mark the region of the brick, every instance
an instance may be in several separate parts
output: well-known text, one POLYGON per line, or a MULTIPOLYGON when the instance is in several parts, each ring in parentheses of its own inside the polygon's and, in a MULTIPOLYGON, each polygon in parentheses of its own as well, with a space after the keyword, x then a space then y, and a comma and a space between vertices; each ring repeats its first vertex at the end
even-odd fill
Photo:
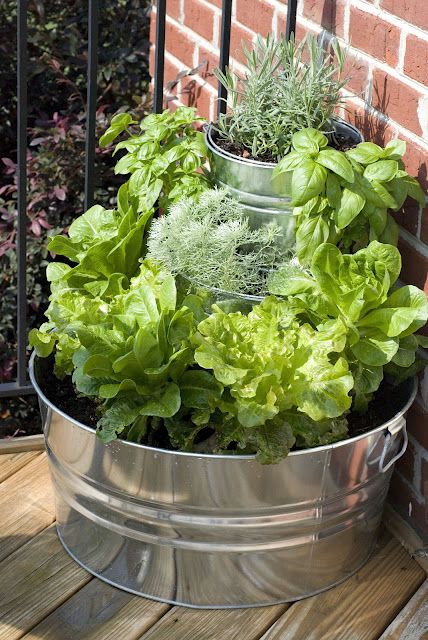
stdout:
POLYGON ((414 447, 411 442, 409 442, 406 451, 402 457, 397 463, 396 468, 399 473, 404 477, 412 484, 414 479, 415 459, 417 454, 414 447))
POLYGON ((198 114, 208 120, 210 120, 211 110, 211 106, 214 95, 209 89, 208 86, 200 85, 194 80, 190 80, 183 88, 181 97, 184 103, 188 106, 192 106, 197 108, 198 114))
POLYGON ((170 17, 176 19, 174 20, 180 21, 180 16, 181 10, 180 6, 181 4, 180 0, 168 0, 167 3, 167 12, 170 17))
POLYGON ((182 70, 183 66, 179 66, 173 61, 168 58, 168 54, 167 52, 165 57, 164 76, 164 83, 165 91, 168 95, 172 95, 176 94, 177 90, 176 80, 179 73, 182 70))
POLYGON ((303 10, 303 15, 333 34, 339 37, 344 37, 344 8, 345 4, 344 0, 324 0, 324 2, 320 2, 320 0, 305 0, 303 10))
POLYGON ((351 6, 350 21, 350 27, 351 41, 353 46, 386 63, 393 67, 397 66, 400 40, 400 32, 399 28, 378 17, 351 6))
POLYGON ((175 57, 182 62, 184 66, 192 68, 193 64, 193 53, 195 45, 193 40, 177 25, 168 20, 167 19, 166 26, 165 43, 166 51, 170 52, 175 57))
POLYGON ((428 411, 425 410, 420 402, 416 401, 409 410, 407 414, 407 424, 409 432, 422 448, 428 451, 428 411))
POLYGON ((402 269, 400 279, 406 283, 415 285, 424 290, 428 296, 428 258, 420 253, 402 238, 399 239, 399 248, 402 258, 402 269))
POLYGON ((406 138, 406 136, 400 135, 401 139, 405 140, 406 144, 406 152, 403 158, 407 172, 412 176, 418 179, 423 189, 427 192, 428 190, 428 151, 411 140, 406 138))
POLYGON ((427 86, 428 86, 428 41, 424 40, 412 34, 408 34, 406 41, 406 48, 404 64, 404 71, 406 75, 427 86))
POLYGON ((252 40, 254 36, 254 33, 248 29, 233 21, 232 26, 231 33, 230 54, 232 58, 243 64, 247 63, 246 62, 245 57, 242 50, 242 41, 246 44, 249 49, 252 45, 252 40))
POLYGON ((272 6, 267 3, 263 0, 237 0, 236 17, 239 22, 256 33, 264 37, 272 31, 272 24, 274 11, 272 6))
POLYGON ((415 501, 416 497, 411 488, 403 479, 403 478, 396 468, 395 468, 390 487, 389 497, 392 503, 401 508, 401 510, 408 514, 409 504, 415 501))
POLYGON ((343 76, 345 77, 349 76, 349 80, 346 86, 346 89, 356 94, 360 97, 363 97, 367 88, 368 80, 368 64, 364 61, 357 58, 349 53, 346 59, 343 76))
POLYGON ((384 147, 390 139, 392 139, 394 133, 392 128, 382 119, 375 114, 367 110, 354 100, 350 99, 346 101, 346 119, 360 130, 365 140, 374 142, 384 147))
POLYGON ((155 41, 156 27, 156 10, 153 6, 151 11, 150 18, 150 29, 149 40, 152 45, 154 45, 155 41))
POLYGON ((381 7, 406 21, 428 31, 428 13, 425 0, 381 0, 381 7))
POLYGON ((392 505, 412 526, 423 534, 428 534, 428 505, 426 501, 420 502, 418 498, 410 486, 404 480, 400 473, 396 470, 392 477, 390 488, 389 496, 388 500, 392 505))
POLYGON ((426 207, 422 210, 421 215, 421 239, 424 243, 428 245, 428 207, 426 207))
POLYGON ((213 40, 214 32, 214 24, 217 19, 217 15, 213 8, 199 0, 184 0, 184 24, 192 30, 197 33, 210 42, 213 40))
POLYGON ((207 48, 202 45, 200 45, 198 49, 197 62, 198 65, 205 61, 206 63, 203 69, 198 74, 211 85, 215 88, 219 85, 217 80, 213 74, 213 70, 219 65, 219 54, 213 52, 207 48))
POLYGON ((393 214, 396 221, 405 229, 411 233, 416 236, 418 228, 419 220, 419 205, 409 198, 406 201, 403 207, 397 212, 393 214))
POLYGON ((424 459, 422 459, 421 463, 421 481, 420 490, 421 494, 425 496, 425 499, 427 502, 428 498, 428 460, 424 459))
POLYGON ((388 116, 414 133, 418 135, 423 135, 418 117, 418 107, 421 94, 398 79, 392 76, 387 74, 381 69, 375 69, 373 76, 373 90, 372 105, 381 112, 388 116))
POLYGON ((222 8, 222 0, 207 0, 207 2, 211 4, 220 8, 222 8))

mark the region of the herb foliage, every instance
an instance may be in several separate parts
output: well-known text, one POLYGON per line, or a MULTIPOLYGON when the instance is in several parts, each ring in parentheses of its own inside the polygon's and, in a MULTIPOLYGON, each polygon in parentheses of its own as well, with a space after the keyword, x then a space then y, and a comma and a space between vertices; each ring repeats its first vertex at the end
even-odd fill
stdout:
POLYGON ((274 171, 275 176, 292 170, 291 192, 293 212, 296 217, 296 253, 302 262, 309 263, 316 248, 324 242, 336 244, 344 251, 355 250, 374 240, 396 245, 398 238, 398 227, 388 210, 399 211, 408 196, 421 204, 425 203, 425 195, 417 180, 409 176, 402 161, 406 146, 402 140, 392 140, 383 148, 371 142, 363 142, 344 153, 329 147, 327 137, 315 129, 307 128, 294 134, 292 138, 292 151, 280 161, 274 171))
POLYGON ((175 274, 184 275, 199 284, 217 288, 230 292, 257 294, 266 293, 266 279, 269 270, 285 259, 286 255, 278 243, 281 232, 279 225, 272 224, 256 229, 251 229, 242 205, 230 196, 226 189, 204 191, 197 202, 191 197, 182 199, 170 208, 168 214, 153 221, 148 236, 148 257, 157 260, 175 274))
POLYGON ((135 123, 130 114, 125 113, 114 116, 108 129, 100 139, 100 146, 104 147, 110 144, 126 130, 130 136, 116 145, 114 154, 125 148, 126 154, 121 156, 115 167, 115 174, 132 175, 129 179, 129 195, 138 197, 138 211, 144 211, 150 209, 158 202, 159 207, 165 211, 175 202, 184 197, 196 197, 211 185, 202 169, 207 156, 207 151, 202 133, 196 130, 194 125, 203 119, 196 117, 196 109, 182 106, 172 112, 167 109, 162 114, 149 114, 140 124, 141 134, 134 134, 128 130, 135 123))
POLYGON ((345 60, 345 55, 335 40, 331 41, 332 54, 324 50, 313 35, 309 35, 298 45, 292 37, 288 43, 282 35, 277 41, 270 36, 265 40, 259 37, 251 51, 243 46, 247 69, 244 77, 232 72, 228 68, 224 74, 220 69, 215 70, 216 77, 227 90, 230 110, 227 114, 221 115, 216 126, 220 137, 245 148, 256 158, 273 157, 279 160, 290 151, 292 134, 308 127, 326 131, 332 131, 332 118, 334 110, 341 102, 341 91, 348 78, 342 78, 345 60))

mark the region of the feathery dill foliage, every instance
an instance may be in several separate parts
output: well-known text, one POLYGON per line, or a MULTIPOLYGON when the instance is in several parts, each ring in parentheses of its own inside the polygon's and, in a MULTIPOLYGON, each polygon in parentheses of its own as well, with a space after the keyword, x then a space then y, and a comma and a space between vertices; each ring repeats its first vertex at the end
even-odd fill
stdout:
POLYGON ((251 51, 243 44, 248 69, 243 77, 226 69, 225 73, 217 69, 214 74, 228 91, 229 112, 219 118, 217 129, 221 137, 246 148, 254 157, 273 156, 279 160, 289 152, 293 133, 310 126, 324 132, 332 129, 331 120, 335 107, 341 103, 340 92, 348 79, 342 77, 346 55, 335 40, 331 41, 331 49, 328 53, 313 35, 308 35, 298 46, 292 38, 288 43, 283 36, 276 40, 270 36, 265 39, 258 37, 251 51))
POLYGON ((266 283, 269 269, 281 262, 285 258, 284 251, 279 246, 281 230, 277 224, 270 224, 258 229, 250 229, 248 219, 243 213, 243 207, 224 190, 212 189, 203 193, 198 202, 191 198, 184 198, 171 207, 167 215, 153 221, 148 238, 148 257, 159 261, 175 274, 181 274, 203 285, 216 287, 231 292, 258 294, 267 292, 266 283))

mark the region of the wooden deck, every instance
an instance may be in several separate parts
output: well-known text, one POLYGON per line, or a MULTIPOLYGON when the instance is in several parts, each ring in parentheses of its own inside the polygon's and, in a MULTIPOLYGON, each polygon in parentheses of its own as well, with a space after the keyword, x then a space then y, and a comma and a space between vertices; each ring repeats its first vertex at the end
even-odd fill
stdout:
POLYGON ((91 576, 71 560, 58 541, 54 524, 54 503, 45 453, 33 452, 11 453, 0 455, 0 640, 135 640, 428 640, 428 600, 427 559, 413 559, 391 532, 397 525, 393 517, 388 530, 384 530, 376 552, 368 564, 354 576, 334 589, 291 605, 282 605, 242 610, 197 610, 171 606, 128 594, 112 587, 91 576))

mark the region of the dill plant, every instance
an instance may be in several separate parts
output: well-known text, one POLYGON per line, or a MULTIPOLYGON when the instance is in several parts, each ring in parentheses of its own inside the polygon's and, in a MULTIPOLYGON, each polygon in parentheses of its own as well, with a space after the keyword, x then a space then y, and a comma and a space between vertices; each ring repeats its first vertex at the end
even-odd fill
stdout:
POLYGON ((174 273, 190 278, 199 284, 239 293, 264 294, 266 290, 266 282, 269 270, 287 257, 279 245, 281 230, 279 226, 273 223, 257 229, 251 229, 242 205, 228 194, 226 189, 211 189, 201 195, 198 202, 191 198, 184 198, 170 208, 168 214, 153 221, 148 238, 148 257, 161 263, 174 273))
POLYGON ((309 35, 298 45, 292 37, 288 43, 283 36, 276 40, 270 36, 265 39, 258 37, 251 51, 243 44, 247 70, 243 77, 227 68, 225 73, 218 69, 214 70, 216 77, 227 90, 229 113, 220 115, 216 128, 220 138, 229 141, 259 159, 281 159, 290 151, 292 134, 307 127, 331 132, 333 111, 341 102, 341 90, 348 79, 342 77, 346 56, 335 40, 330 41, 331 51, 325 51, 314 35, 309 35))

